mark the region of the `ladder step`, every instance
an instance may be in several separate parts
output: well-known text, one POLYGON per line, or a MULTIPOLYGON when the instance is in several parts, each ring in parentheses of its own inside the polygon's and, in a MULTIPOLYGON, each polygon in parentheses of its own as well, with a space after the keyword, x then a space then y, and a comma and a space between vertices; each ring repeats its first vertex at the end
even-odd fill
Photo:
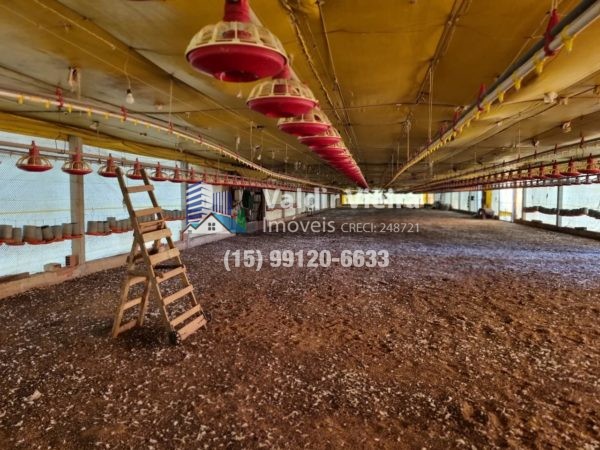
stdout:
POLYGON ((130 278, 128 280, 129 286, 132 286, 141 283, 145 282, 149 279, 146 276, 142 275, 134 275, 130 273, 129 274, 130 278))
POLYGON ((182 341, 191 335, 207 323, 205 318, 202 316, 195 319, 191 322, 183 327, 178 331, 179 336, 182 341))
POLYGON ((131 329, 135 327, 137 323, 137 319, 133 319, 120 327, 117 332, 117 334, 120 334, 131 329))
POLYGON ((158 270, 176 269, 177 268, 182 267, 182 264, 177 264, 162 264, 154 266, 155 271, 158 270))
POLYGON ((175 269, 156 276, 158 284, 162 283, 178 275, 182 274, 186 272, 186 267, 182 266, 175 269))
POLYGON ((159 229, 162 229, 164 225, 164 220, 154 220, 156 221, 141 222, 139 223, 140 229, 142 233, 159 229))
POLYGON ((123 305, 122 309, 123 311, 131 308, 138 305, 142 302, 142 297, 140 297, 130 300, 123 305))
POLYGON ((197 305, 182 314, 171 321, 170 324, 174 327, 175 327, 181 323, 188 319, 194 315, 200 313, 200 305, 197 305))
POLYGON ((134 212, 134 213, 136 217, 141 217, 153 215, 153 214, 162 213, 162 208, 158 207, 151 207, 153 208, 148 208, 135 211, 134 212))
POLYGON ((168 296, 163 299, 163 304, 166 306, 183 297, 193 292, 193 285, 189 285, 174 294, 168 296))
POLYGON ((126 191, 130 194, 134 193, 145 192, 153 191, 155 186, 151 185, 141 185, 137 186, 128 187, 126 191))
POLYGON ((162 239, 162 238, 171 237, 172 233, 171 233, 170 229, 166 228, 165 229, 144 233, 143 236, 144 242, 149 242, 162 239))
POLYGON ((170 249, 166 251, 160 252, 149 257, 151 266, 154 266, 162 262, 179 256, 180 254, 179 250, 176 248, 172 249, 170 249))

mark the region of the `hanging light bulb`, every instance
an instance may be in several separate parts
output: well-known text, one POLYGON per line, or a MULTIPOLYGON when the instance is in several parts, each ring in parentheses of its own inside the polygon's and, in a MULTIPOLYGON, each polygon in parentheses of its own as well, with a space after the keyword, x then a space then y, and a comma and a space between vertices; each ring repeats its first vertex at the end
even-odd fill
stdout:
POLYGON ((128 88, 127 90, 126 99, 126 103, 130 105, 135 103, 135 101, 131 88, 128 88))
POLYGON ((76 67, 69 67, 68 82, 71 92, 75 92, 76 89, 79 89, 80 83, 79 73, 79 69, 76 67))

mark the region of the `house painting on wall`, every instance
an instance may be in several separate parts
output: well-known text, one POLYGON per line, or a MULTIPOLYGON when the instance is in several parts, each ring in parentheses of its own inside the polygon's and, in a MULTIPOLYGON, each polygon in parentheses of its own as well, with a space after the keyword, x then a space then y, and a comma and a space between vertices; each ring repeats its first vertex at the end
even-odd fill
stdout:
POLYGON ((231 216, 214 212, 211 212, 201 220, 196 222, 190 222, 184 230, 184 231, 193 235, 227 234, 237 234, 245 232, 245 230, 241 229, 235 219, 231 216))

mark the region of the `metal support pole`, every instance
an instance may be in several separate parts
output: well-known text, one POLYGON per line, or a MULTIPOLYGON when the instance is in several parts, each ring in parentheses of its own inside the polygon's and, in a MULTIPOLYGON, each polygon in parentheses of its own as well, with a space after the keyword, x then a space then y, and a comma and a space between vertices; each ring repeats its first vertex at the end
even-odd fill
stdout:
MULTIPOLYGON (((71 221, 79 224, 81 229, 85 231, 85 212, 84 189, 84 176, 70 175, 70 199, 71 221)), ((79 265, 86 262, 85 245, 85 233, 82 238, 71 240, 72 254, 76 256, 79 265)), ((79 137, 73 136, 69 136, 68 142, 69 146, 69 152, 72 153, 83 150, 83 140, 79 137)))
POLYGON ((527 188, 523 186, 522 193, 521 213, 521 216, 522 220, 526 220, 526 214, 524 210, 524 209, 526 206, 526 194, 527 188))
MULTIPOLYGON (((183 232, 187 224, 187 183, 181 183, 180 188, 181 186, 181 207, 184 214, 184 219, 182 225, 182 230, 180 233, 180 240, 183 240, 184 237, 183 232)), ((189 169, 189 164, 186 162, 181 162, 181 168, 186 174, 189 169)))
POLYGON ((556 226, 561 228, 562 224, 562 216, 559 214, 561 209, 563 208, 563 187, 564 186, 560 185, 557 188, 557 205, 556 226))

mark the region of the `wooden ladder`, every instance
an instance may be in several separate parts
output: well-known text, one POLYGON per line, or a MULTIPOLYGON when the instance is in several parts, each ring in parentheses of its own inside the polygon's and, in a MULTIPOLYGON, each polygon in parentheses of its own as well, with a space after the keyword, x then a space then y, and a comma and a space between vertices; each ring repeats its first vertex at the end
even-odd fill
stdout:
POLYGON ((118 180, 128 212, 130 216, 134 233, 133 245, 127 260, 127 275, 122 285, 119 305, 116 312, 111 336, 116 337, 120 334, 137 326, 143 325, 151 292, 157 298, 163 320, 173 343, 179 343, 207 324, 207 317, 197 300, 178 249, 174 245, 169 228, 166 225, 162 209, 158 205, 154 191, 154 187, 150 182, 145 170, 141 170, 144 185, 127 186, 122 168, 117 168, 118 180), (136 193, 148 193, 152 207, 134 210, 130 196, 136 193), (178 279, 182 287, 177 291, 164 296, 160 286, 167 281, 178 279), (135 307, 139 308, 136 317, 123 324, 122 323, 125 312, 135 307), (143 283, 143 291, 140 297, 129 298, 132 287, 143 283), (181 303, 186 298, 189 302, 190 307, 181 313, 181 303), (179 304, 179 315, 172 317, 173 313, 168 311, 179 304), (146 246, 148 242, 154 242, 151 249, 146 246), (166 240, 166 246, 161 245, 162 239, 166 240))

